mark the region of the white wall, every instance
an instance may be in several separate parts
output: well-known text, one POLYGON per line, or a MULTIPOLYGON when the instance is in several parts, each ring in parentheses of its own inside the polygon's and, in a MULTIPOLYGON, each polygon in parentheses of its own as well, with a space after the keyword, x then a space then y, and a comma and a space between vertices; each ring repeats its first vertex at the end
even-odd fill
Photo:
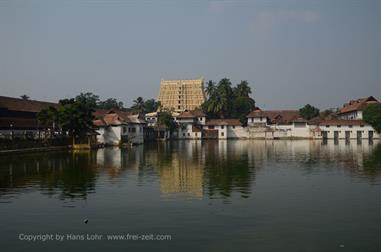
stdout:
POLYGON ((227 128, 227 132, 228 138, 248 138, 249 136, 247 127, 237 126, 226 126, 227 128))
MULTIPOLYGON (((336 130, 338 133, 338 138, 341 139, 345 139, 345 132, 348 131, 350 135, 350 139, 357 139, 357 131, 361 132, 361 139, 368 139, 369 135, 369 131, 373 131, 373 138, 380 138, 380 136, 371 126, 367 125, 365 125, 362 127, 358 125, 354 125, 353 127, 345 126, 337 127, 339 126, 334 126, 330 125, 329 128, 323 125, 319 127, 321 131, 326 131, 328 139, 334 139, 336 130)), ((316 134, 315 138, 322 138, 322 133, 318 133, 320 134, 316 134)))
POLYGON ((192 130, 193 128, 192 123, 182 123, 178 129, 178 138, 181 139, 201 139, 202 135, 202 132, 193 132, 192 130))
POLYGON ((126 134, 129 141, 130 142, 133 144, 140 144, 144 143, 144 131, 143 133, 144 124, 129 124, 125 127, 127 127, 127 130, 125 134, 126 134))

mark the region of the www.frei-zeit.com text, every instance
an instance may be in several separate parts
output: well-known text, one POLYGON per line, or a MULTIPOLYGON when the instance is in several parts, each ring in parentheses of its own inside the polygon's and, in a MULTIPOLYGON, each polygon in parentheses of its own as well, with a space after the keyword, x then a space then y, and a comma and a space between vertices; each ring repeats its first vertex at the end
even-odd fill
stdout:
POLYGON ((172 235, 168 234, 24 234, 22 233, 17 236, 20 241, 33 242, 42 242, 57 241, 61 242, 66 241, 168 241, 172 240, 172 235))

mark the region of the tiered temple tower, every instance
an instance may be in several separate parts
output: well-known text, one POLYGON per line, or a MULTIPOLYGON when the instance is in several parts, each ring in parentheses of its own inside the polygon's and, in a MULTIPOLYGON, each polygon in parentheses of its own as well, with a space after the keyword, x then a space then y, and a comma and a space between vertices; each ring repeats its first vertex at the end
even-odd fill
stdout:
POLYGON ((162 108, 171 109, 177 112, 181 112, 187 110, 193 110, 201 106, 201 105, 206 99, 204 89, 204 83, 203 79, 195 79, 191 80, 161 80, 160 87, 160 93, 158 99, 161 103, 162 108))

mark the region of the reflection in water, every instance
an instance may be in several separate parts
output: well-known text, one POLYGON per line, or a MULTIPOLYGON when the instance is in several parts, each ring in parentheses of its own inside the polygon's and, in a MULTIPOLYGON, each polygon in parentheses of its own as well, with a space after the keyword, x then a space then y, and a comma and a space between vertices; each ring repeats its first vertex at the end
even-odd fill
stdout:
POLYGON ((201 199, 206 196, 210 198, 227 198, 235 194, 245 198, 249 197, 252 192, 256 176, 263 168, 268 166, 281 167, 285 164, 289 163, 293 169, 300 169, 307 175, 316 172, 324 172, 325 167, 342 171, 349 176, 365 179, 371 183, 375 183, 379 178, 381 167, 381 147, 380 143, 371 144, 363 142, 359 144, 355 141, 329 141, 325 142, 317 141, 258 141, 183 141, 160 143, 154 143, 123 150, 116 148, 108 148, 90 152, 75 152, 41 153, 12 156, 1 156, 0 173, 0 200, 4 202, 20 193, 28 191, 40 191, 44 194, 51 196, 56 195, 61 199, 86 199, 89 193, 95 192, 99 178, 104 178, 113 183, 129 183, 134 177, 139 185, 149 185, 158 180, 161 195, 165 197, 188 197, 201 199))
POLYGON ((77 152, 73 153, 52 153, 46 154, 42 153, 34 154, 29 154, 21 156, 2 156, 0 170, 0 196, 6 195, 10 196, 32 189, 41 190, 43 194, 52 195, 59 194, 59 198, 63 199, 68 198, 80 198, 85 199, 87 194, 94 191, 96 178, 96 171, 92 165, 92 157, 96 153, 84 152, 77 152))

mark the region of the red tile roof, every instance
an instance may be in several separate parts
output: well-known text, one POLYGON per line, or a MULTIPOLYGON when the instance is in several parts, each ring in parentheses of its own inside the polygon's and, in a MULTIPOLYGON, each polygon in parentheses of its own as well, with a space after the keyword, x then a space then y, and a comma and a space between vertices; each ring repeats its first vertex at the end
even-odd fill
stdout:
POLYGON ((203 112, 199 110, 195 110, 191 111, 186 110, 186 111, 181 112, 180 115, 177 116, 177 118, 184 119, 200 117, 204 117, 206 116, 203 112))
POLYGON ((11 117, 0 117, 0 128, 3 129, 12 129, 10 128, 17 129, 31 129, 44 128, 44 125, 41 125, 36 118, 29 118, 11 117), (12 128, 11 126, 12 124, 12 128))
POLYGON ((110 111, 102 116, 103 111, 99 111, 98 109, 96 117, 96 119, 92 121, 94 125, 99 127, 101 126, 105 126, 110 125, 115 126, 120 125, 125 123, 136 124, 142 124, 146 123, 145 120, 140 119, 138 115, 132 115, 132 114, 128 112, 118 111, 119 112, 110 111))
POLYGON ((349 120, 337 119, 333 119, 331 120, 324 120, 319 122, 319 125, 322 126, 328 125, 333 126, 339 125, 342 126, 347 126, 351 125, 355 126, 368 125, 365 121, 361 120, 349 120))
POLYGON ((177 118, 182 119, 189 119, 187 118, 191 119, 196 117, 189 111, 184 111, 180 113, 177 117, 177 118))
POLYGON ((284 124, 288 124, 292 122, 301 118, 300 114, 298 110, 270 110, 264 111, 257 108, 253 111, 247 116, 248 118, 257 117, 267 117, 270 121, 271 123, 284 124))
POLYGON ((359 110, 362 110, 368 106, 368 105, 373 104, 379 103, 379 101, 372 96, 369 96, 369 97, 357 99, 358 100, 352 100, 348 103, 344 104, 342 108, 340 109, 340 113, 346 113, 359 110))
POLYGON ((104 117, 107 114, 112 113, 116 113, 120 116, 124 118, 134 114, 132 112, 128 112, 119 110, 109 109, 108 110, 104 109, 96 109, 94 113, 93 114, 94 117, 99 119, 100 118, 104 117))
POLYGON ((0 96, 0 108, 4 108, 9 110, 27 112, 31 112, 35 113, 39 112, 43 109, 47 108, 50 106, 55 107, 57 108, 59 106, 58 103, 54 103, 41 101, 31 100, 26 100, 19 98, 0 96))
POLYGON ((241 123, 239 119, 210 119, 206 121, 206 125, 212 126, 217 125, 223 126, 227 125, 232 126, 241 126, 241 123))

